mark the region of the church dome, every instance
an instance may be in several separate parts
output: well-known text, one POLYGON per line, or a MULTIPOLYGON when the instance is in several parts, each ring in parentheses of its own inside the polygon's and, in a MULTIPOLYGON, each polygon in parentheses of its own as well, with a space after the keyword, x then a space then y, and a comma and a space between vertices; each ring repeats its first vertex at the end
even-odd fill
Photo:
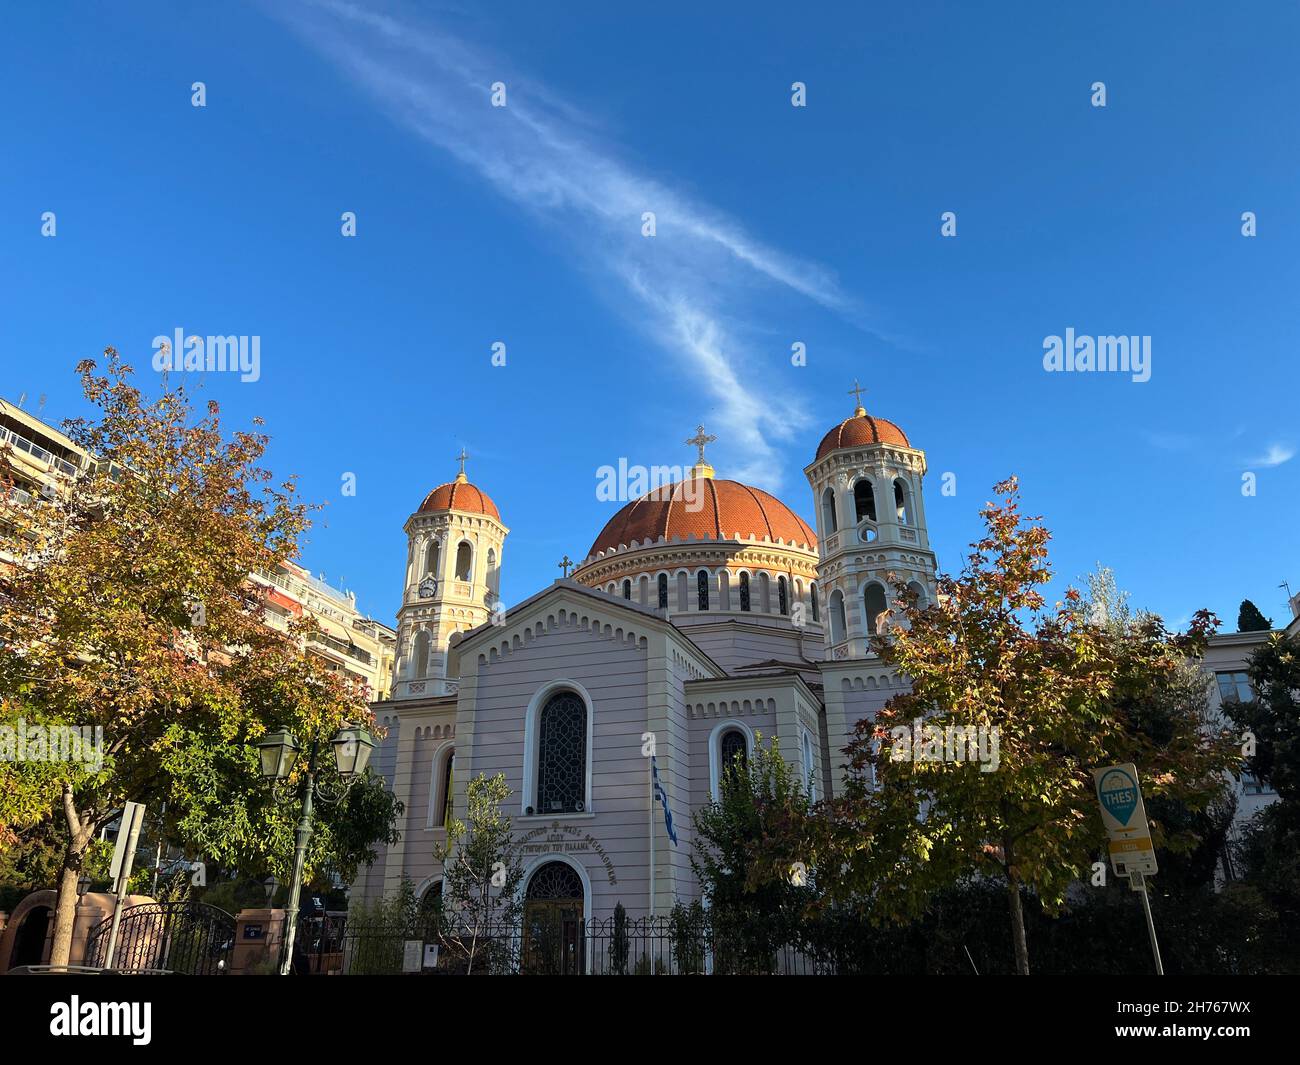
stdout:
POLYGON ((820 460, 837 449, 858 447, 874 444, 892 444, 911 447, 906 435, 900 427, 890 421, 867 414, 863 407, 858 407, 853 416, 833 427, 823 438, 816 453, 816 460, 820 460))
POLYGON ((660 487, 626 505, 611 518, 592 545, 588 557, 637 541, 644 545, 663 538, 669 541, 693 536, 698 540, 781 540, 815 549, 817 541, 814 531, 785 504, 768 493, 732 480, 718 480, 706 474, 697 474, 689 479, 660 487))
POLYGON ((495 504, 487 494, 467 480, 462 472, 454 481, 441 485, 430 492, 419 507, 419 513, 450 511, 485 515, 499 522, 500 514, 495 504))

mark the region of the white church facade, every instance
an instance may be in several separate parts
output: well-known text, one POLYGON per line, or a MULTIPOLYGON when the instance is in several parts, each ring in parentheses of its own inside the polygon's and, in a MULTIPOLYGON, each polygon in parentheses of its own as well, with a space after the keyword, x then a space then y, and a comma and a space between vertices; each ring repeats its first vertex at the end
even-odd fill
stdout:
POLYGON ((892 575, 912 584, 923 601, 934 595, 935 558, 927 536, 923 487, 926 459, 899 427, 858 408, 826 434, 806 470, 817 529, 768 492, 716 476, 704 457, 705 436, 698 434, 699 460, 684 479, 629 502, 611 518, 573 571, 507 611, 499 606, 499 577, 508 530, 494 501, 461 473, 431 492, 407 522, 408 550, 392 695, 373 709, 387 733, 372 762, 405 806, 400 842, 383 850, 354 886, 354 899, 393 893, 408 879, 420 894, 441 891, 441 869, 434 856, 449 817, 465 810, 465 784, 475 776, 504 774, 512 792, 507 809, 523 853, 525 898, 589 918, 607 918, 620 902, 631 917, 668 913, 674 902, 699 898, 690 863, 693 812, 716 794, 721 766, 773 737, 812 795, 833 796, 843 785, 842 753, 857 721, 874 713, 901 685, 870 648, 869 635, 884 625, 892 575), (662 810, 652 794, 644 737, 653 734, 658 774, 673 813, 677 844, 668 839, 662 810))

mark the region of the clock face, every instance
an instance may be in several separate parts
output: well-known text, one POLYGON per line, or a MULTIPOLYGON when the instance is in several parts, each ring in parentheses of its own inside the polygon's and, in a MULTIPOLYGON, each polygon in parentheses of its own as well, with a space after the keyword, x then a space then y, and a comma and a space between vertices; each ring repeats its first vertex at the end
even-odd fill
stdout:
POLYGON ((418 591, 420 598, 433 598, 437 593, 438 581, 431 576, 426 576, 419 584, 418 591))

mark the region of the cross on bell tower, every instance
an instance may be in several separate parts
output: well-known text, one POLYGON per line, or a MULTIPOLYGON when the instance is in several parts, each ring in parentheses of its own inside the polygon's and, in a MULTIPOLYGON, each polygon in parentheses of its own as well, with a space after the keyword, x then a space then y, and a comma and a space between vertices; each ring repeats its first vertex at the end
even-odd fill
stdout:
POLYGON ((460 464, 460 468, 456 478, 458 482, 463 483, 467 482, 467 477, 465 471, 465 463, 469 456, 466 449, 463 447, 456 458, 460 464))
POLYGON ((704 427, 701 423, 697 428, 695 436, 683 442, 689 446, 696 446, 698 450, 698 460, 692 471, 692 475, 696 477, 713 478, 715 470, 707 461, 705 455, 705 446, 717 440, 716 436, 706 434, 704 427))
POLYGON ((865 389, 861 388, 857 379, 855 378, 853 390, 852 388, 848 393, 855 396, 855 408, 854 417, 863 417, 867 413, 861 402, 861 396, 865 389))

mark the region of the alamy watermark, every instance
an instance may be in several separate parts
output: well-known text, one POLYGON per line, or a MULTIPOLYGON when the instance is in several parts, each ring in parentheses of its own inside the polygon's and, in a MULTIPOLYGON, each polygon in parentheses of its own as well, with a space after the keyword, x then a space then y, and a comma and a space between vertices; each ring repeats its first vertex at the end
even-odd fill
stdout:
POLYGON ((239 373, 241 382, 256 382, 260 377, 260 336, 185 335, 184 330, 177 327, 171 337, 160 335, 152 340, 154 351, 152 364, 155 371, 216 372, 239 373))
POLYGON ((1000 728, 970 725, 926 725, 918 718, 910 725, 896 726, 889 730, 893 741, 890 751, 891 761, 979 763, 981 772, 995 772, 1000 764, 1000 728))
POLYGON ((693 476, 693 470, 679 465, 658 465, 649 467, 629 463, 626 457, 620 457, 617 466, 603 465, 596 469, 596 499, 603 502, 627 502, 667 488, 671 485, 678 485, 673 494, 674 503, 680 501, 687 512, 698 512, 703 508, 706 490, 706 479, 693 476))
POLYGON ((96 771, 103 766, 104 742, 102 726, 74 726, 30 724, 20 717, 14 725, 0 723, 0 761, 15 762, 66 763, 79 762, 96 771))
POLYGON ((1151 374, 1151 339, 1150 335, 1136 336, 1104 336, 1076 335, 1073 328, 1067 328, 1064 336, 1050 335, 1043 339, 1043 367, 1046 372, 1107 372, 1130 373, 1134 382, 1143 383, 1149 381, 1151 374))

